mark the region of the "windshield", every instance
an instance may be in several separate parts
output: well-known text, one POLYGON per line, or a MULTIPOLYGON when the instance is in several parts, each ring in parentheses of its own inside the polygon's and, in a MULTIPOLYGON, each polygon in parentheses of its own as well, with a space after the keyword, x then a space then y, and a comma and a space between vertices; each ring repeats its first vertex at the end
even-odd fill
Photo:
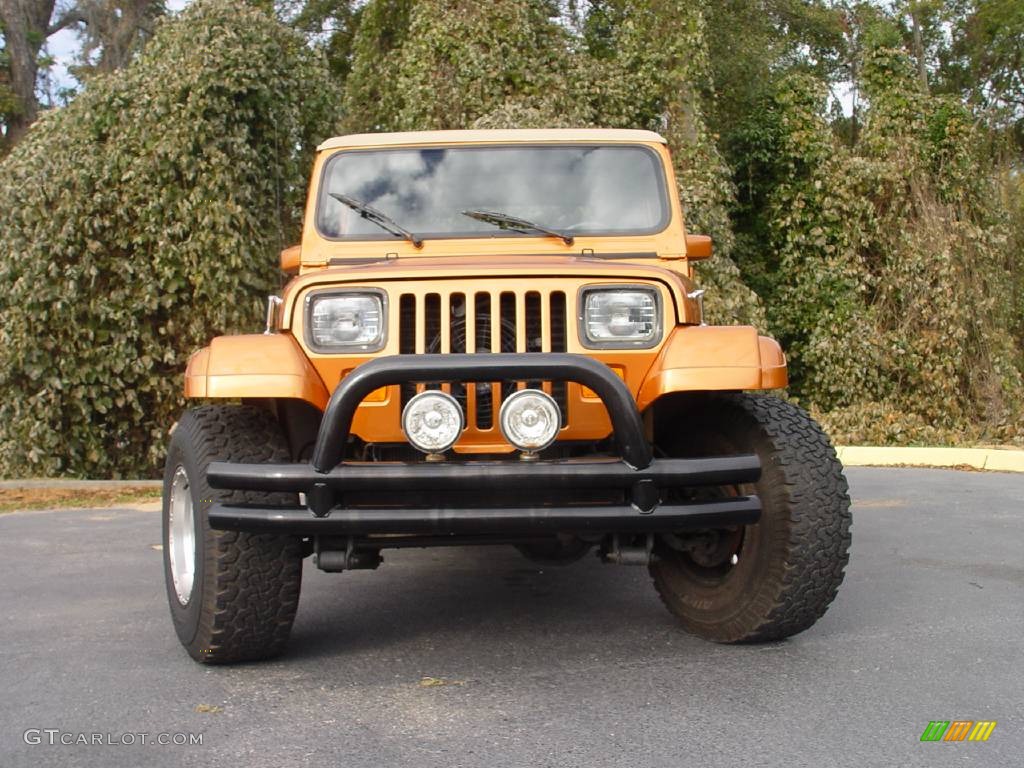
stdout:
POLYGON ((402 228, 422 238, 514 236, 544 236, 538 232, 501 228, 493 221, 467 216, 465 211, 487 211, 518 218, 546 228, 574 235, 648 235, 664 230, 670 217, 661 162, 656 152, 641 146, 502 146, 341 151, 329 159, 325 167, 317 208, 317 226, 324 237, 349 240, 402 239, 339 200, 339 195, 376 209, 402 228))

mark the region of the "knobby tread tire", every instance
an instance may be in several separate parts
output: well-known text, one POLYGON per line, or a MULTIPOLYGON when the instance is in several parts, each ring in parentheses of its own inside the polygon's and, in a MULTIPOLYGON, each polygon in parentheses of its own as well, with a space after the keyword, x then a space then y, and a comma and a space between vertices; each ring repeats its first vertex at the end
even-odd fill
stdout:
POLYGON ((213 502, 273 505, 294 504, 296 499, 288 494, 214 490, 206 483, 206 468, 212 461, 233 461, 255 463, 291 461, 288 445, 276 420, 265 410, 248 406, 212 405, 187 410, 173 433, 165 476, 165 517, 168 493, 167 479, 178 465, 183 463, 190 478, 198 529, 196 579, 187 610, 182 611, 168 574, 168 595, 178 636, 193 659, 205 663, 224 663, 265 659, 281 653, 286 646, 298 605, 302 570, 301 540, 294 537, 210 529, 206 512, 213 502))
POLYGON ((802 408, 770 395, 735 394, 713 397, 702 423, 714 430, 716 422, 728 433, 747 436, 747 450, 756 449, 762 463, 762 477, 756 489, 763 506, 762 522, 747 529, 759 529, 761 553, 757 571, 750 571, 743 598, 731 595, 735 607, 710 606, 718 611, 714 621, 688 603, 680 587, 679 575, 671 557, 650 566, 654 584, 664 604, 693 633, 717 642, 734 643, 777 641, 808 629, 825 613, 843 580, 851 539, 851 519, 848 485, 835 452, 826 434, 802 408))

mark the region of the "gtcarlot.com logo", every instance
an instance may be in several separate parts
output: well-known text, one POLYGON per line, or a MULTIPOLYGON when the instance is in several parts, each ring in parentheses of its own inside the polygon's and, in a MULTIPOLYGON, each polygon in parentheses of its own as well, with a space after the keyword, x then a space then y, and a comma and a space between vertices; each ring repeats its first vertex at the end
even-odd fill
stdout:
POLYGON ((973 741, 985 742, 989 739, 996 725, 996 721, 930 721, 919 739, 923 742, 935 742, 939 741, 950 742, 973 741))
POLYGON ((23 740, 27 745, 72 746, 122 746, 145 745, 176 746, 201 746, 203 742, 203 733, 168 733, 130 732, 125 733, 95 732, 74 732, 48 728, 31 728, 24 731, 23 740))

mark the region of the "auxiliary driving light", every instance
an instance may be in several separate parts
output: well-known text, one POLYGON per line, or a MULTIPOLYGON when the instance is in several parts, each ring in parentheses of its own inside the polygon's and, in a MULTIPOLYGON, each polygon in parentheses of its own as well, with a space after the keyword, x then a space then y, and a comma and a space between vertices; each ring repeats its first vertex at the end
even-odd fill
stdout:
POLYGON ((455 398, 443 391, 429 390, 418 394, 409 400, 402 413, 402 427, 407 438, 414 447, 427 454, 438 454, 443 453, 453 446, 458 439, 464 427, 465 421, 461 406, 455 398))
POLYGON ((559 407, 552 397, 543 391, 534 389, 525 389, 515 392, 504 400, 499 413, 499 422, 501 430, 508 442, 523 451, 532 453, 540 451, 547 447, 555 440, 561 424, 561 415, 559 407))

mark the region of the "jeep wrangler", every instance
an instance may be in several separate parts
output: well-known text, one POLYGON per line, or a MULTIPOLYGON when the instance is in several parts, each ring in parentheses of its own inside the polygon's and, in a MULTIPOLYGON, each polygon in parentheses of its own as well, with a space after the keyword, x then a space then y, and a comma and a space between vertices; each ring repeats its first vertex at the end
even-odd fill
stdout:
POLYGON ((841 583, 850 545, 849 497, 841 465, 824 431, 798 406, 765 392, 787 386, 787 363, 779 344, 748 326, 707 326, 692 266, 712 253, 710 238, 687 234, 666 142, 650 131, 592 129, 422 132, 347 136, 328 140, 317 149, 300 244, 282 251, 281 268, 291 279, 268 303, 265 333, 216 337, 188 360, 184 396, 206 402, 186 411, 172 430, 164 474, 163 549, 167 593, 176 634, 194 660, 211 663, 268 658, 284 650, 297 608, 304 557, 326 572, 377 568, 387 548, 503 544, 544 565, 572 563, 594 549, 608 563, 647 566, 661 600, 690 633, 722 643, 778 640, 805 630, 823 615, 841 583))

